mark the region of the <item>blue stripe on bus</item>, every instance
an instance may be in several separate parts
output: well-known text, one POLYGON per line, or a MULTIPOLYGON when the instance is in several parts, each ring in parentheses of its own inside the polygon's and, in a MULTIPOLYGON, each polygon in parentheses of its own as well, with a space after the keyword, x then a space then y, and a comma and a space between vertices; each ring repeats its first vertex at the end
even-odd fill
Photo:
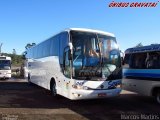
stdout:
POLYGON ((160 69, 123 69, 123 72, 126 73, 149 73, 160 74, 160 69))
POLYGON ((140 77, 147 77, 156 78, 160 78, 160 74, 153 74, 139 73, 126 73, 122 74, 125 76, 129 76, 140 77))
POLYGON ((147 77, 156 78, 160 78, 160 70, 158 69, 154 70, 156 69, 152 70, 154 69, 150 70, 152 69, 146 70, 147 69, 140 70, 134 69, 136 70, 131 69, 133 70, 129 69, 124 69, 123 71, 123 75, 126 76, 142 77, 147 77))

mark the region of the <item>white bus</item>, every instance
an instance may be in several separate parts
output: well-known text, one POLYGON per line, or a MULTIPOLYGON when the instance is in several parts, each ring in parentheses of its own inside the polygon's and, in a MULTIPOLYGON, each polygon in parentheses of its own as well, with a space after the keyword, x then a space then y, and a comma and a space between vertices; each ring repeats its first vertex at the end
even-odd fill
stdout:
POLYGON ((50 38, 33 47, 27 51, 26 57, 28 69, 28 81, 50 90, 53 96, 55 96, 58 94, 63 96, 72 100, 83 99, 101 98, 108 97, 118 96, 121 91, 121 82, 122 74, 120 53, 117 44, 116 39, 114 35, 110 33, 96 30, 77 28, 71 28, 61 32, 50 38))
POLYGON ((3 78, 4 79, 11 78, 11 57, 1 56, 0 57, 0 78, 2 79, 3 78))
POLYGON ((135 92, 148 96, 152 96, 156 97, 157 102, 160 103, 160 44, 154 44, 156 45, 152 45, 135 48, 130 48, 125 51, 124 65, 123 68, 123 75, 124 77, 122 81, 123 85, 123 89, 135 92))

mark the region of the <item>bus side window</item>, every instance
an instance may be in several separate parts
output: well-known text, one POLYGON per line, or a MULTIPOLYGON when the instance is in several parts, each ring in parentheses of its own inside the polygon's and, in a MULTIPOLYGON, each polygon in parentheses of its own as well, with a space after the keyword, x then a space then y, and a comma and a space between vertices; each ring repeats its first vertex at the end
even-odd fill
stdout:
POLYGON ((129 60, 131 55, 130 54, 126 54, 122 62, 123 67, 128 68, 129 66, 129 60))
POLYGON ((139 54, 138 66, 136 66, 140 69, 142 69, 146 68, 145 64, 145 60, 146 56, 143 54, 139 54))
POLYGON ((130 68, 141 69, 142 69, 146 68, 145 64, 146 54, 142 53, 135 53, 137 54, 132 54, 132 55, 129 62, 131 63, 129 63, 130 67, 130 68))
POLYGON ((124 64, 129 64, 129 62, 130 54, 126 54, 123 61, 124 64))
POLYGON ((159 67, 159 61, 158 54, 156 53, 148 53, 146 61, 146 67, 149 69, 158 69, 159 67))
POLYGON ((151 56, 150 57, 149 53, 147 53, 146 62, 145 60, 146 68, 150 68, 151 56))
POLYGON ((134 56, 130 55, 128 63, 129 64, 129 68, 134 68, 133 65, 133 57, 134 56))
POLYGON ((160 52, 158 52, 158 69, 160 69, 160 52))

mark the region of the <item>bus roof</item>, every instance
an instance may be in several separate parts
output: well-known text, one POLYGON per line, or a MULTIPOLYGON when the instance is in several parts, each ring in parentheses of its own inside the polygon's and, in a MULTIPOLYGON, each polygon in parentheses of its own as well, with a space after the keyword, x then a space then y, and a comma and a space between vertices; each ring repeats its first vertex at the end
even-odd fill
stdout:
MULTIPOLYGON (((67 28, 69 29, 61 30, 63 31, 56 33, 58 34, 55 34, 52 36, 50 38, 59 34, 65 31, 69 32, 70 31, 77 31, 86 32, 97 33, 109 36, 114 37, 115 37, 115 35, 111 33, 98 30, 91 29, 83 28, 67 28)), ((43 42, 47 40, 47 39, 37 44, 36 45, 36 46, 43 42)), ((28 49, 28 50, 35 47, 35 46, 32 47, 28 49)))
POLYGON ((71 28, 64 30, 67 31, 72 31, 70 30, 77 31, 88 32, 97 33, 109 36, 114 37, 115 37, 115 35, 111 33, 98 30, 91 29, 83 28, 71 28))
POLYGON ((125 52, 125 54, 137 53, 148 52, 156 51, 160 51, 160 44, 151 44, 151 45, 139 47, 132 48, 128 48, 125 52))

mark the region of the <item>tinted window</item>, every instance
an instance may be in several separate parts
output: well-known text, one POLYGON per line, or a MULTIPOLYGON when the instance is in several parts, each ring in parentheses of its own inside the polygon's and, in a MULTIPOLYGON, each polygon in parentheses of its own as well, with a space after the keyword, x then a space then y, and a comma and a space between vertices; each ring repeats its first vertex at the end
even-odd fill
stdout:
POLYGON ((149 52, 151 53, 147 53, 147 54, 145 62, 146 68, 151 69, 160 69, 160 52, 149 52))
POLYGON ((37 58, 37 46, 33 48, 33 58, 37 58))
POLYGON ((40 43, 37 47, 37 58, 40 58, 41 54, 40 53, 40 43))
POLYGON ((64 46, 65 48, 68 44, 68 33, 66 32, 62 32, 64 33, 61 33, 41 43, 36 46, 35 47, 28 50, 27 53, 26 57, 29 58, 39 58, 46 57, 51 55, 52 56, 58 56, 60 53, 61 60, 59 60, 63 62, 63 54, 64 46))
POLYGON ((124 63, 127 64, 129 63, 130 55, 131 54, 126 54, 124 59, 124 63))
POLYGON ((50 52, 50 40, 46 40, 48 41, 45 41, 41 44, 43 44, 42 47, 42 57, 46 57, 49 56, 50 52))
POLYGON ((54 56, 57 56, 59 52, 59 36, 57 36, 59 35, 55 36, 52 38, 51 39, 51 43, 50 54, 54 56))
POLYGON ((10 69, 10 65, 11 65, 9 60, 0 60, 0 70, 9 70, 10 69))
POLYGON ((147 53, 142 53, 126 54, 125 56, 124 63, 124 67, 128 68, 129 66, 129 68, 138 69, 160 69, 160 52, 147 52, 149 53, 145 52, 147 53))
POLYGON ((50 39, 46 41, 45 48, 45 55, 46 57, 50 55, 50 50, 51 44, 51 40, 50 39))

